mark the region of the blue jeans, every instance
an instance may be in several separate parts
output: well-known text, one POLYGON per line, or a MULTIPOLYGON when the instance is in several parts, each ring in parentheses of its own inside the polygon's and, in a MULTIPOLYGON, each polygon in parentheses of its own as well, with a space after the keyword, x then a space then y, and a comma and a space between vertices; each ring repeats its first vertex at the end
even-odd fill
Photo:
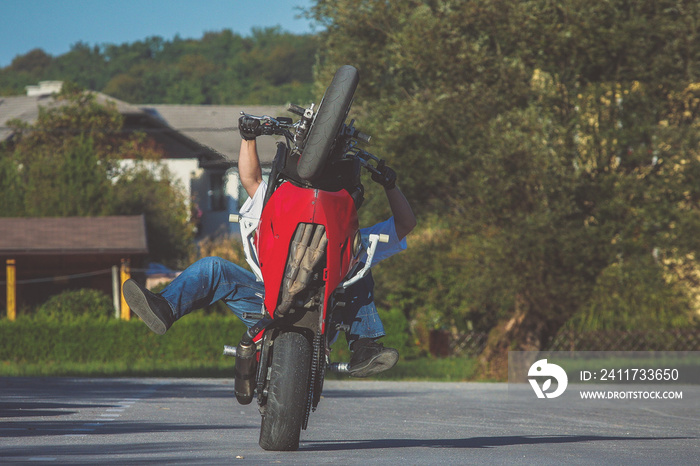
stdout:
MULTIPOLYGON (((199 260, 187 268, 160 293, 171 305, 176 320, 191 312, 221 300, 250 328, 258 320, 244 317, 245 313, 258 314, 262 311, 264 292, 264 285, 257 281, 253 273, 233 263, 218 257, 208 257, 199 260)), ((345 333, 349 343, 360 338, 377 338, 386 334, 373 300, 374 283, 370 273, 366 277, 346 290, 345 298, 346 304, 339 316, 342 324, 347 325, 350 329, 345 333)))

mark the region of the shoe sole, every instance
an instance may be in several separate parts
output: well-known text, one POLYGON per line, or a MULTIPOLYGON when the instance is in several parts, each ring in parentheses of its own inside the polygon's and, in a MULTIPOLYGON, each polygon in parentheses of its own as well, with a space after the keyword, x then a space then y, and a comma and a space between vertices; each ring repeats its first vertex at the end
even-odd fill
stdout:
POLYGON ((131 280, 124 282, 123 289, 124 298, 129 306, 143 321, 154 333, 161 335, 165 334, 167 330, 166 326, 150 308, 147 301, 146 297, 139 287, 131 280))
POLYGON ((348 375, 355 377, 366 377, 391 369, 398 362, 399 356, 398 351, 391 349, 385 349, 385 350, 371 358, 367 362, 361 366, 350 370, 348 375))

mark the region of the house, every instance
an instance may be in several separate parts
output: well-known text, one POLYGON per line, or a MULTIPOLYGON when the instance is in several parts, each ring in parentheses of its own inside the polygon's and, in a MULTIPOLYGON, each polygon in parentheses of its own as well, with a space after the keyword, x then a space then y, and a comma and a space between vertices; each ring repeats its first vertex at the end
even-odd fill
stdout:
MULTIPOLYGON (((125 131, 144 132, 164 150, 163 162, 185 192, 186 198, 193 202, 193 209, 201 211, 200 237, 238 232, 237 225, 228 223, 229 214, 237 213, 246 196, 241 188, 236 168, 240 143, 240 137, 237 127, 238 119, 242 111, 252 114, 276 116, 285 114, 283 106, 207 106, 185 105, 136 105, 124 102, 95 91, 96 101, 104 103, 112 101, 124 118, 125 131)), ((27 95, 0 97, 0 142, 10 139, 13 131, 5 125, 8 120, 17 118, 27 123, 35 123, 39 113, 39 107, 55 105, 53 94, 61 89, 61 81, 45 81, 36 86, 27 86, 27 95)), ((268 172, 276 151, 276 138, 264 137, 259 140, 258 148, 264 172, 268 172)), ((123 160, 124 164, 135 163, 131 160, 123 160)))
MULTIPOLYGON (((260 116, 267 115, 275 117, 286 114, 285 108, 277 106, 234 106, 160 105, 139 105, 140 109, 163 122, 168 127, 220 155, 220 159, 208 159, 200 160, 197 169, 186 172, 187 168, 178 172, 178 179, 189 179, 189 187, 191 198, 202 211, 201 228, 204 236, 214 236, 221 233, 238 233, 238 224, 228 224, 229 214, 238 213, 240 207, 247 197, 240 183, 236 166, 238 159, 241 140, 237 125, 242 112, 260 116)), ((258 150, 264 174, 268 173, 275 155, 277 141, 282 139, 267 136, 258 139, 258 150)), ((177 170, 173 165, 169 165, 170 170, 177 170)))

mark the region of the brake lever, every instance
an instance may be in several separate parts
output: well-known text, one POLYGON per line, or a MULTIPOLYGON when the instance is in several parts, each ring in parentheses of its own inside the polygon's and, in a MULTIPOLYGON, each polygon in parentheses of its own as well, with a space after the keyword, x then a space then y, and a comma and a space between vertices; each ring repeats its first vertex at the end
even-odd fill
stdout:
POLYGON ((378 164, 381 160, 381 159, 370 153, 361 149, 354 149, 356 150, 354 154, 359 160, 361 165, 370 172, 374 174, 380 174, 381 172, 370 163, 370 160, 375 160, 378 164))

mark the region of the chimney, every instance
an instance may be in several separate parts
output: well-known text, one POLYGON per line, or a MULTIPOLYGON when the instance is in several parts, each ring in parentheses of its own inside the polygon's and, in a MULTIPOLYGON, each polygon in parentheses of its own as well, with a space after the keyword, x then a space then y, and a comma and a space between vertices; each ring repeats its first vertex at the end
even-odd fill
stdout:
POLYGON ((30 85, 25 87, 28 96, 47 96, 61 91, 63 83, 62 81, 40 81, 37 86, 30 85))

